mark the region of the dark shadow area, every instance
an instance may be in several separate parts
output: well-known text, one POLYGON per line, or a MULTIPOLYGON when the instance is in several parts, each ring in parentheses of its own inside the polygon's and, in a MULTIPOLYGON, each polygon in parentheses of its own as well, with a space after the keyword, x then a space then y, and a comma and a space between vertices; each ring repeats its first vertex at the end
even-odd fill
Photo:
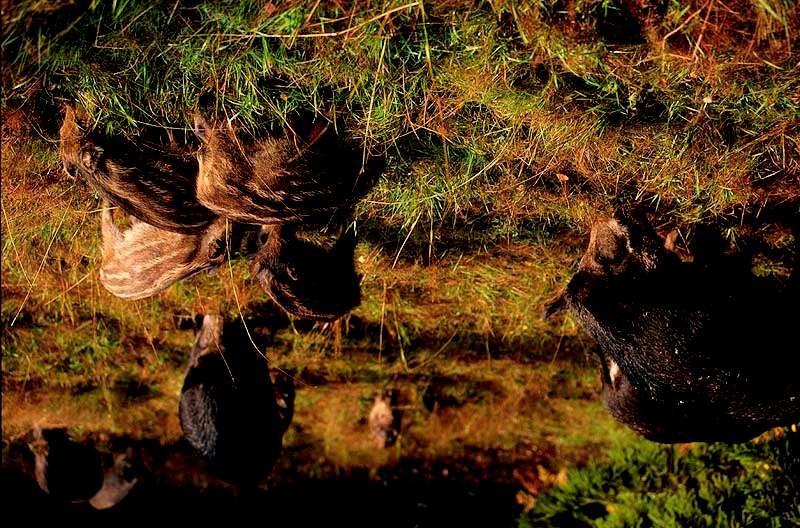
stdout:
MULTIPOLYGON (((373 246, 382 248, 393 258, 400 252, 397 258, 398 262, 407 263, 435 264, 436 259, 446 255, 472 254, 501 248, 508 243, 508 237, 498 234, 496 218, 489 214, 477 212, 466 220, 459 220, 453 223, 434 226, 434 236, 432 242, 428 225, 418 226, 410 235, 402 225, 390 223, 379 218, 367 218, 359 223, 359 237, 373 246)), ((547 224, 539 218, 518 219, 515 225, 516 235, 513 242, 520 244, 537 239, 543 235, 558 237, 572 232, 573 227, 566 224, 547 224)))
MULTIPOLYGON (((447 350, 457 351, 460 361, 484 361, 488 359, 511 358, 520 363, 536 363, 545 358, 574 361, 582 359, 588 350, 586 340, 579 335, 560 337, 554 333, 551 337, 534 342, 522 337, 505 339, 500 336, 488 334, 484 331, 468 328, 460 328, 455 335, 445 335, 437 331, 423 331, 404 336, 398 336, 388 325, 384 325, 382 356, 390 361, 398 358, 401 347, 405 350, 406 356, 413 355, 415 350, 423 349, 427 351, 441 350, 443 355, 447 355, 447 350)), ((354 315, 350 315, 345 337, 356 342, 363 341, 370 343, 369 351, 377 354, 377 346, 381 332, 380 321, 365 321, 354 315)), ((348 351, 348 345, 345 341, 344 350, 348 351)))
MULTIPOLYGON (((139 453, 142 467, 139 481, 124 500, 109 510, 97 511, 87 505, 59 503, 41 491, 33 478, 32 458, 23 439, 5 447, 2 480, 5 512, 45 517, 58 516, 61 521, 99 520, 106 521, 123 521, 151 519, 155 512, 180 514, 182 519, 198 519, 210 516, 263 515, 262 520, 289 520, 301 526, 321 525, 342 526, 422 526, 473 525, 479 519, 493 526, 507 526, 521 511, 514 498, 519 486, 514 480, 514 458, 521 454, 475 450, 457 458, 427 459, 405 459, 395 464, 371 471, 365 468, 345 470, 312 460, 297 460, 301 452, 288 452, 266 483, 259 488, 239 489, 208 477, 202 464, 183 442, 171 445, 160 445, 157 441, 115 437, 109 442, 109 447, 129 446, 139 453), (312 469, 308 465, 316 465, 317 477, 301 473, 312 469)), ((547 453, 530 451, 528 465, 540 464, 547 453)))

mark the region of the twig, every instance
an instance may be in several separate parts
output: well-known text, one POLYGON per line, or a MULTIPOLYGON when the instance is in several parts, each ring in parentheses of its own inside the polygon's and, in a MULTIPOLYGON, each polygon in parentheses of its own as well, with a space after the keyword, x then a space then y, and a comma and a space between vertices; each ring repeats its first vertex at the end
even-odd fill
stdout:
MULTIPOLYGON (((370 136, 371 118, 374 105, 374 98, 378 83, 376 78, 372 88, 366 123, 365 139, 362 151, 362 165, 361 170, 362 172, 366 169, 367 146, 370 136)), ((378 68, 375 72, 377 76, 382 68, 385 49, 386 49, 386 41, 384 38, 382 45, 378 68)))
POLYGON ((714 0, 711 0, 708 4, 708 8, 707 13, 704 19, 700 34, 694 48, 692 58, 696 60, 698 50, 703 38, 706 27, 707 27, 708 19, 714 5, 714 0))
POLYGON ((386 298, 387 292, 387 286, 386 279, 383 279, 383 289, 381 309, 380 323, 379 340, 379 356, 378 354, 379 364, 381 361, 381 357, 383 345, 383 332, 385 317, 386 298))
POLYGON ((61 228, 69 210, 67 207, 64 212, 58 225, 55 229, 39 267, 32 281, 27 293, 9 326, 9 327, 13 327, 18 317, 30 296, 30 295, 38 277, 43 268, 53 243, 61 228))
POLYGON ((702 12, 705 8, 712 0, 708 0, 702 7, 688 17, 677 27, 668 33, 662 38, 662 42, 666 43, 667 39, 679 31, 683 28, 694 18, 702 12))
POLYGON ((389 10, 373 17, 357 25, 341 31, 304 34, 275 34, 256 32, 245 34, 227 33, 219 34, 220 37, 229 38, 241 38, 245 37, 250 38, 254 37, 269 38, 312 38, 335 37, 346 35, 356 31, 369 24, 375 21, 388 16, 396 12, 418 6, 420 2, 413 2, 389 10))
POLYGON ((399 257, 404 247, 414 230, 423 212, 420 212, 412 224, 406 237, 400 247, 393 263, 392 269, 394 269, 399 259, 399 257))
MULTIPOLYGON (((150 346, 157 364, 159 363, 160 359, 157 350, 155 349, 153 336, 152 335, 147 327, 144 322, 144 319, 141 313, 140 307, 138 302, 134 302, 133 305, 136 311, 147 341, 150 346)), ((96 342, 96 335, 95 340, 96 342)))
POLYGON ((11 226, 5 208, 2 204, 2 200, 0 197, 0 210, 2 210, 2 216, 6 223, 7 227, 7 235, 15 254, 21 270, 23 275, 30 287, 32 287, 32 283, 22 262, 20 255, 16 246, 12 232, 11 226))
MULTIPOLYGON (((120 34, 124 34, 129 27, 145 14, 157 4, 152 4, 149 6, 140 13, 129 22, 120 32, 120 34)), ((170 15, 170 20, 172 16, 173 15, 170 15)), ((173 11, 174 13, 174 8, 173 11)))
POLYGON ((313 7, 312 8, 309 12, 309 13, 305 20, 304 25, 308 24, 313 15, 318 7, 321 1, 322 0, 317 0, 313 7))
POLYGON ((73 289, 83 282, 87 278, 92 275, 95 270, 93 269, 86 274, 74 284, 53 298, 44 305, 47 306, 73 289))

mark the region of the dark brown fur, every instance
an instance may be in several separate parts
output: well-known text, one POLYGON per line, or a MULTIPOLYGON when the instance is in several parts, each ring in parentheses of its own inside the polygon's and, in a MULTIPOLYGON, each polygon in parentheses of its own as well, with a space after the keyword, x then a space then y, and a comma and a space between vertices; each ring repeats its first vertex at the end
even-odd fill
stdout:
POLYGON ((596 339, 601 360, 604 404, 616 418, 651 440, 662 442, 713 441, 743 441, 757 435, 771 427, 790 424, 800 419, 800 386, 794 374, 796 333, 794 329, 798 302, 796 282, 783 286, 753 276, 748 260, 742 261, 740 255, 718 256, 695 253, 691 262, 683 260, 669 249, 645 219, 635 220, 624 215, 594 224, 588 248, 563 295, 547 309, 549 314, 567 308, 586 331, 596 339))
POLYGON ((250 144, 243 143, 229 126, 208 123, 198 115, 195 119, 195 132, 204 144, 198 153, 199 173, 197 184, 197 196, 201 203, 218 214, 239 222, 262 225, 280 223, 328 222, 335 215, 347 209, 361 189, 367 178, 359 175, 361 164, 360 156, 337 139, 326 123, 318 124, 305 138, 289 133, 282 137, 262 139, 250 144))
POLYGON ((42 490, 56 500, 77 503, 86 501, 94 508, 100 510, 112 507, 125 498, 136 483, 138 479, 130 475, 131 452, 114 456, 113 465, 104 469, 102 458, 92 442, 80 443, 70 440, 65 429, 43 429, 37 425, 33 429, 33 440, 29 446, 35 457, 35 475, 37 483, 42 490))
POLYGON ((195 189, 198 170, 197 161, 188 151, 143 142, 133 143, 122 138, 110 138, 88 130, 87 115, 68 106, 60 132, 60 152, 65 171, 72 175, 81 175, 104 199, 121 208, 126 212, 154 226, 164 230, 189 234, 202 233, 217 216, 200 204, 196 198, 195 189))
POLYGON ((354 235, 345 233, 330 250, 297 239, 292 228, 284 226, 271 226, 265 229, 267 239, 259 251, 252 265, 252 274, 257 277, 263 288, 278 305, 295 317, 323 321, 333 321, 342 316, 360 303, 360 278, 356 272, 353 259, 355 244, 354 235))
POLYGON ((226 224, 225 219, 218 218, 200 234, 192 235, 166 231, 133 218, 131 226, 122 233, 115 223, 110 208, 107 203, 102 213, 103 261, 100 270, 100 281, 109 292, 124 299, 132 300, 146 298, 166 289, 175 282, 204 270, 212 269, 222 263, 225 257, 224 247, 226 224))
POLYGON ((186 439, 210 464, 211 469, 224 478, 242 485, 256 484, 276 462, 282 448, 282 437, 292 419, 294 404, 294 388, 290 379, 282 375, 271 375, 265 357, 254 348, 250 338, 239 321, 225 324, 219 315, 206 315, 196 338, 189 366, 182 389, 179 410, 181 427, 186 439))

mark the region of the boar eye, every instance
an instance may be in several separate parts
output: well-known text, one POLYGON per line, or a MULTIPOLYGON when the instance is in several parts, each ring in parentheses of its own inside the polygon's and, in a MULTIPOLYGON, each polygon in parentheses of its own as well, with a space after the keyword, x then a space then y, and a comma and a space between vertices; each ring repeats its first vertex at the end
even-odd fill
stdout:
POLYGON ((621 250, 612 253, 600 252, 596 255, 595 259, 598 264, 605 268, 606 268, 619 263, 622 262, 629 252, 621 250))
POLYGON ((217 239, 210 244, 209 249, 209 258, 213 259, 218 257, 224 253, 225 248, 225 244, 223 240, 217 239))

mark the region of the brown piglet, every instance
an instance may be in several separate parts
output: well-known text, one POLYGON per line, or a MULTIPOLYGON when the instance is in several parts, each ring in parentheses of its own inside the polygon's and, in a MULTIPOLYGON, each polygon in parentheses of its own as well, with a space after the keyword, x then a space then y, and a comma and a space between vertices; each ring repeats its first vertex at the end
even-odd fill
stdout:
POLYGON ((102 215, 103 261, 100 270, 100 281, 107 290, 118 297, 130 300, 146 298, 166 289, 175 282, 204 270, 214 269, 225 260, 226 219, 217 218, 202 234, 190 235, 167 231, 132 218, 130 227, 123 231, 116 225, 110 207, 106 203, 102 215))

